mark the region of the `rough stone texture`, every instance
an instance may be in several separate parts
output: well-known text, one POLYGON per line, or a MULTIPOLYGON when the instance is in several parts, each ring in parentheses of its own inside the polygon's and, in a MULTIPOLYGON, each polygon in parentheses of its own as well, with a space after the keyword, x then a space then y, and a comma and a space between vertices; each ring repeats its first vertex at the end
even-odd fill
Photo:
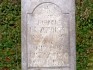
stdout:
POLYGON ((22 70, 76 70, 76 66, 75 45, 75 4, 74 0, 58 0, 60 1, 54 0, 22 0, 22 70))

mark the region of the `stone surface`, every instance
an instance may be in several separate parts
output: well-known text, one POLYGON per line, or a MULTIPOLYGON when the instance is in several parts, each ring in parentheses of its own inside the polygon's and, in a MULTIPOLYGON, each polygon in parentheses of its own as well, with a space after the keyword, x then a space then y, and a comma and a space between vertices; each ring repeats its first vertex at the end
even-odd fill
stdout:
POLYGON ((22 0, 22 70, 75 70, 76 67, 75 66, 75 47, 75 15, 74 0, 59 0, 58 2, 55 0, 22 0))
POLYGON ((30 68, 27 70, 71 70, 68 68, 30 68))

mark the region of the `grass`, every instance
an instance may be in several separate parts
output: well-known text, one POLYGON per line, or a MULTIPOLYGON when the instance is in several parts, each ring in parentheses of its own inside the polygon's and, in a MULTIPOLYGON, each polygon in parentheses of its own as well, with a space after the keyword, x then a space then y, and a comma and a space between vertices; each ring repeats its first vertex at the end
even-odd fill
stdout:
POLYGON ((2 0, 2 1, 0 0, 0 70, 20 70, 21 66, 20 68, 21 60, 21 56, 20 58, 21 53, 20 50, 21 52, 20 47, 20 37, 21 39, 20 35, 21 31, 20 33, 20 26, 21 28, 20 23, 21 21, 20 16, 21 14, 20 13, 21 9, 20 2, 19 0, 2 0))
POLYGON ((76 29, 77 37, 76 35, 77 39, 77 46, 76 44, 77 48, 77 70, 93 70, 93 0, 76 0, 76 6, 77 4, 76 9, 76 29))
MULTIPOLYGON (((21 45, 21 36, 20 33, 21 35, 20 27, 21 29, 20 23, 21 25, 21 5, 20 0, 0 0, 0 70, 21 70, 21 49, 20 51, 21 45)), ((77 53, 77 70, 93 70, 93 0, 76 0, 76 35, 77 43, 76 41, 77 45, 76 43, 77 49, 76 47, 77 53)))

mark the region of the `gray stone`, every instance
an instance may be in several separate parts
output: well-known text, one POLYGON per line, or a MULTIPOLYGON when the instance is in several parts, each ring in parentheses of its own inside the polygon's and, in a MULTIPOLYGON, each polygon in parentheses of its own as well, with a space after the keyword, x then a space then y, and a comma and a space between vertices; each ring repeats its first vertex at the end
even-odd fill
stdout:
POLYGON ((22 25, 21 23, 22 29, 21 28, 22 32, 22 70, 76 70, 76 59, 75 42, 75 1, 73 0, 58 0, 60 1, 54 0, 22 0, 22 25))

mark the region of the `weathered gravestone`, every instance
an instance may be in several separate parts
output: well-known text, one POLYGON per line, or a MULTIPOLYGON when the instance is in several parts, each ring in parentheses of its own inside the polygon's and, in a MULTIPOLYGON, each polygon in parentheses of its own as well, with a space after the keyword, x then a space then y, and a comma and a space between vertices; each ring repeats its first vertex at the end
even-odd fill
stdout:
POLYGON ((76 66, 75 57, 75 0, 22 0, 22 70, 75 70, 76 66))

